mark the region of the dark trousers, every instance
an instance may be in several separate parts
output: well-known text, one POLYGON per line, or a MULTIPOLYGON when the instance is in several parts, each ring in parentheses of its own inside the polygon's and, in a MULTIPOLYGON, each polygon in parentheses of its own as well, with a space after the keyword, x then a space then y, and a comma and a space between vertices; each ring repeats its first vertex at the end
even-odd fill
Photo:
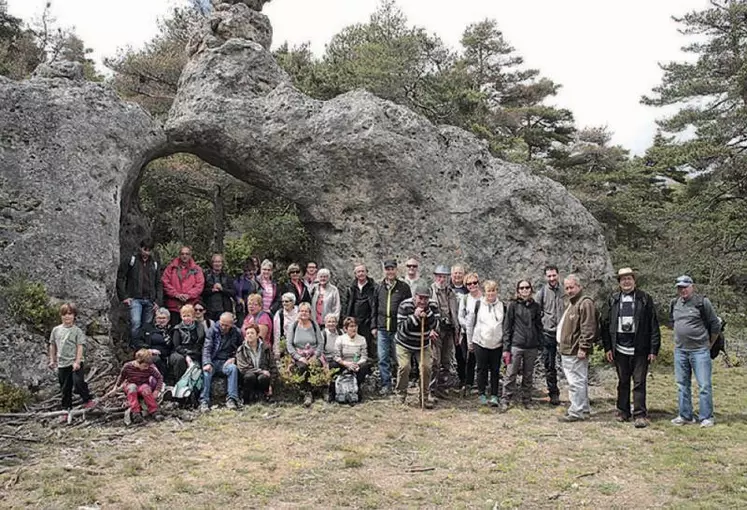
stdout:
POLYGON ((557 381, 557 342, 555 332, 545 332, 543 334, 542 360, 544 365, 547 388, 550 396, 559 396, 559 391, 557 381))
POLYGON ((463 333, 461 341, 456 350, 457 372, 461 386, 474 386, 475 374, 476 360, 474 352, 469 352, 466 337, 463 333))
POLYGON ((255 372, 250 372, 242 375, 243 397, 245 404, 255 400, 258 395, 264 394, 269 390, 271 383, 271 378, 264 374, 258 374, 255 372))
POLYGON ((630 409, 631 377, 633 381, 633 418, 646 417, 647 413, 646 404, 646 381, 649 363, 647 355, 626 355, 616 351, 614 354, 615 363, 619 380, 617 390, 617 409, 623 416, 630 417, 630 409))
MULTIPOLYGON (((215 311, 207 310, 205 314, 206 318, 215 322, 219 321, 220 317, 220 315, 224 312, 222 311, 215 311)), ((236 322, 238 323, 236 324, 242 324, 240 323, 236 322)))
POLYGON ((476 360, 477 382, 478 392, 485 395, 488 379, 488 375, 490 375, 490 396, 499 396, 500 368, 502 353, 502 348, 488 349, 482 347, 474 343, 474 352, 476 360))
MULTIPOLYGON (((173 352, 169 357, 168 364, 171 371, 171 377, 175 383, 182 377, 188 368, 186 358, 185 356, 178 352, 173 352)), ((193 356, 191 360, 201 366, 201 358, 198 356, 193 356)))
POLYGON ((377 339, 371 333, 371 324, 370 320, 365 320, 357 319, 358 323, 358 333, 365 338, 367 347, 367 356, 369 360, 378 360, 378 350, 377 339))
POLYGON ((74 371, 72 366, 62 368, 58 368, 58 378, 61 389, 62 397, 62 405, 63 409, 68 410, 72 408, 72 397, 73 391, 80 396, 83 402, 85 403, 92 399, 87 383, 85 381, 85 376, 82 364, 79 370, 74 371))

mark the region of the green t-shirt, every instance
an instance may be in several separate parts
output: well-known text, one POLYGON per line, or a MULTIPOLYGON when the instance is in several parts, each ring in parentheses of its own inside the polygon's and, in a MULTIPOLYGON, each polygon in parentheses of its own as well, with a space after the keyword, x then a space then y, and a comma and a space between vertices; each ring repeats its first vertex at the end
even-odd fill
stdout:
POLYGON ((86 338, 82 330, 76 326, 66 327, 63 325, 58 325, 52 330, 49 342, 56 344, 57 360, 58 368, 65 368, 73 365, 76 357, 77 345, 83 345, 83 355, 81 359, 81 364, 84 360, 85 354, 86 338))

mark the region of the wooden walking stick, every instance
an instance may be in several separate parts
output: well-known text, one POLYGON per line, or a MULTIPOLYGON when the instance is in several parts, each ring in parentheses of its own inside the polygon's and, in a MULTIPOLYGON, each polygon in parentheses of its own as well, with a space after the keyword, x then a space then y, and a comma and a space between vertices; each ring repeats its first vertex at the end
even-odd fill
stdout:
POLYGON ((425 391, 424 364, 424 351, 425 329, 425 316, 422 314, 420 318, 421 322, 420 349, 420 402, 421 410, 425 410, 425 400, 426 396, 425 391))

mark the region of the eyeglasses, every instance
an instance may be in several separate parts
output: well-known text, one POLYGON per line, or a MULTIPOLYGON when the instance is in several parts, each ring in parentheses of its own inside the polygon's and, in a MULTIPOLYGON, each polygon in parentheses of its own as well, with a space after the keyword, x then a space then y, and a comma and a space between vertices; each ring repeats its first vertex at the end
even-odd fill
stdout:
POLYGON ((198 312, 203 312, 206 310, 203 308, 195 308, 195 311, 198 312))
POLYGON ((531 290, 531 286, 519 286, 518 289, 521 290, 531 290))
POLYGON ((474 285, 478 285, 479 282, 477 281, 469 281, 471 282, 466 282, 466 285, 469 286, 474 285))
POLYGON ((409 268, 418 268, 418 265, 416 265, 406 264, 406 267, 409 268))

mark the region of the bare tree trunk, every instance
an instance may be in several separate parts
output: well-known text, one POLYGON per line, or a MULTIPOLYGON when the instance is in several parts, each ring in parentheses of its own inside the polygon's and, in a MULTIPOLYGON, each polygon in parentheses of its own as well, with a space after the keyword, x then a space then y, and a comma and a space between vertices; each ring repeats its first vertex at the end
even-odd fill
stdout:
POLYGON ((215 253, 223 253, 224 249, 225 223, 225 213, 222 195, 222 190, 220 186, 216 184, 213 191, 214 221, 214 237, 213 244, 215 253))

